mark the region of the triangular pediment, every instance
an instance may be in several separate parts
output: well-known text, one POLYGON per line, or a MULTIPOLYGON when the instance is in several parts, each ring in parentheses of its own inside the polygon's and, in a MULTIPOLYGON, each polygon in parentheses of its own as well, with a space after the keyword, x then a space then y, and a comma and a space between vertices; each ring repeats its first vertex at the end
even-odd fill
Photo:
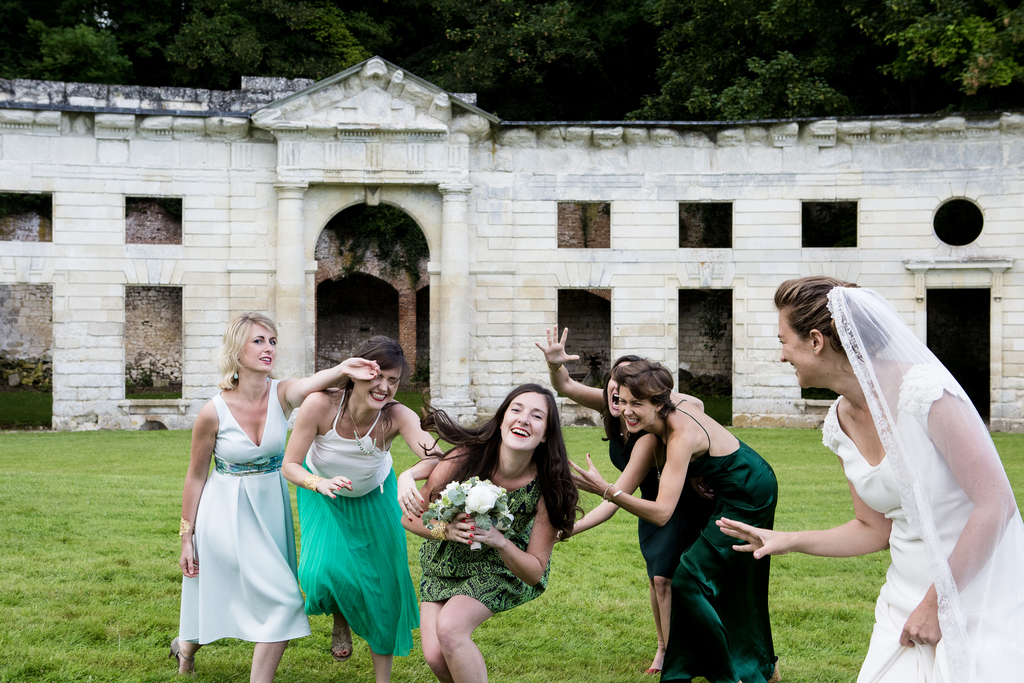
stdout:
POLYGON ((498 118, 379 57, 374 57, 254 112, 250 118, 255 126, 279 133, 293 132, 316 136, 319 131, 331 135, 339 131, 382 130, 416 132, 447 132, 452 119, 466 115, 482 117, 491 123, 498 123, 498 118))

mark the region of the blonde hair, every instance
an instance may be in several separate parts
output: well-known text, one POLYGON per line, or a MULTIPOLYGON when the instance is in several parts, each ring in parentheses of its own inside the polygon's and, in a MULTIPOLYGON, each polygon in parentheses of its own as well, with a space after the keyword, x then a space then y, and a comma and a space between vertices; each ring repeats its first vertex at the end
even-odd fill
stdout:
POLYGON ((217 357, 218 368, 222 378, 217 386, 225 391, 234 389, 238 383, 236 374, 240 366, 240 356, 254 325, 259 325, 269 330, 272 337, 277 337, 276 325, 267 316, 253 312, 246 312, 235 317, 227 326, 223 335, 223 342, 217 357))

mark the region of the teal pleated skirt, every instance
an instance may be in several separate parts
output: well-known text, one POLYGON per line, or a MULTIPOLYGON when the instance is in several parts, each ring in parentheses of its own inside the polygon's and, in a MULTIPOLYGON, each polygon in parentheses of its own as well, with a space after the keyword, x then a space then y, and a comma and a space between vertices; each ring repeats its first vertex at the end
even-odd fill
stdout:
POLYGON ((300 585, 305 594, 305 612, 310 615, 342 613, 354 633, 366 640, 374 653, 407 656, 413 646, 412 630, 419 627, 418 602, 409 572, 406 535, 400 521, 401 512, 398 506, 396 477, 393 470, 382 486, 361 497, 339 497, 332 499, 301 487, 296 490, 301 534, 301 544, 298 570, 300 585))

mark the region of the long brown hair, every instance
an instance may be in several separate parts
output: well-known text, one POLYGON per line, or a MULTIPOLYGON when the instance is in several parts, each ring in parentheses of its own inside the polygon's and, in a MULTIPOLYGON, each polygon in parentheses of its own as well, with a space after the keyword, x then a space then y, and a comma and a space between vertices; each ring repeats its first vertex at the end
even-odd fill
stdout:
MULTIPOLYGON (((532 461, 536 465, 538 482, 552 526, 566 534, 571 534, 577 515, 583 512, 578 502, 578 490, 573 480, 561 430, 555 398, 551 391, 536 384, 524 384, 511 391, 499 407, 495 415, 481 426, 474 428, 462 427, 443 411, 431 409, 421 421, 424 430, 436 432, 440 438, 454 445, 441 459, 452 459, 457 468, 450 481, 463 481, 474 476, 489 480, 498 471, 501 440, 500 427, 507 411, 515 398, 526 393, 535 393, 544 397, 548 409, 545 439, 534 451, 532 461)), ((438 483, 429 493, 428 500, 435 500, 449 481, 438 483)))
POLYGON ((828 293, 835 287, 856 287, 858 285, 827 276, 811 276, 784 281, 777 289, 774 298, 775 307, 784 314, 791 329, 803 340, 807 339, 811 331, 816 329, 828 340, 833 350, 845 355, 834 321, 828 307, 828 293))
MULTIPOLYGON (((392 338, 381 335, 377 335, 364 342, 356 351, 353 357, 375 361, 382 371, 400 368, 401 373, 397 387, 401 388, 409 377, 410 368, 400 344, 392 338)), ((390 414, 392 407, 399 403, 392 400, 381 409, 382 430, 385 434, 390 431, 392 420, 390 414)), ((348 399, 354 386, 354 379, 348 378, 339 388, 345 392, 345 400, 340 410, 343 417, 348 407, 348 399)))
POLYGON ((631 354, 626 354, 616 359, 612 366, 611 371, 607 376, 602 394, 604 403, 601 413, 602 420, 606 436, 604 440, 608 441, 612 441, 620 445, 625 445, 621 432, 620 418, 617 418, 611 415, 610 408, 608 401, 608 387, 614 376, 614 370, 624 363, 631 363, 643 360, 641 357, 631 354))

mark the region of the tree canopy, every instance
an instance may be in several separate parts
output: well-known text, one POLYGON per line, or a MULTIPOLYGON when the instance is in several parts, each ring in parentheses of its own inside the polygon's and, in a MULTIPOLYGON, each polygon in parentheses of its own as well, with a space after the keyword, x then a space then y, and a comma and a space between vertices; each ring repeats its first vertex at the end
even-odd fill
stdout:
POLYGON ((480 106, 507 120, 726 120, 785 117, 920 113, 1024 107, 1024 7, 1001 0, 475 0, 77 0, 0 0, 0 77, 209 88, 238 88, 242 75, 323 78, 377 54, 452 92, 477 92, 480 106))

